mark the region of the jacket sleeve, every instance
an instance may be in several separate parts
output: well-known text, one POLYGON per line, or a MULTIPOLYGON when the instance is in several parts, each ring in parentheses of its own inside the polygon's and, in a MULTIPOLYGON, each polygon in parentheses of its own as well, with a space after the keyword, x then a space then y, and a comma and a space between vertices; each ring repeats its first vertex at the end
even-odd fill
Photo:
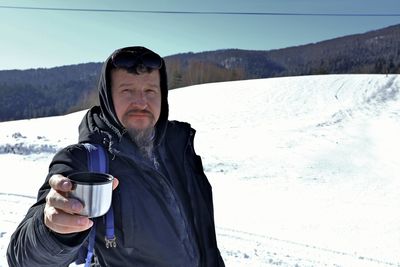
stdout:
POLYGON ((60 174, 67 175, 73 172, 87 170, 86 163, 86 152, 79 146, 72 146, 62 150, 55 155, 50 165, 49 173, 42 187, 39 189, 37 201, 28 211, 26 216, 19 225, 11 237, 7 252, 7 259, 10 267, 19 266, 41 267, 48 266, 67 266, 75 260, 79 249, 88 236, 89 231, 67 235, 58 234, 51 231, 44 223, 44 213, 45 199, 50 189, 48 182, 49 178, 54 174, 60 174))
POLYGON ((225 264, 218 248, 216 236, 214 217, 214 212, 212 188, 205 173, 201 157, 196 154, 194 147, 194 132, 192 132, 189 144, 188 156, 189 162, 194 173, 194 177, 193 181, 197 190, 192 190, 192 198, 201 199, 200 204, 194 209, 198 210, 194 216, 200 226, 199 229, 199 238, 202 239, 200 249, 206 264, 204 265, 209 266, 224 267, 225 264), (196 196, 196 191, 199 194, 196 196))

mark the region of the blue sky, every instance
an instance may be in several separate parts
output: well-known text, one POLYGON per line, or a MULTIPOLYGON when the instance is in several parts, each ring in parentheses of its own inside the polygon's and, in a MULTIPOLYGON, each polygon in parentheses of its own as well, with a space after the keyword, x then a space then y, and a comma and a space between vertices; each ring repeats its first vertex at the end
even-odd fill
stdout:
POLYGON ((11 69, 43 68, 88 62, 101 62, 116 48, 132 45, 144 45, 164 56, 186 52, 196 52, 230 48, 258 50, 268 50, 316 42, 341 36, 360 33, 400 23, 400 1, 396 0, 337 0, 333 1, 313 0, 274 0, 156 0, 151 1, 95 0, 0 0, 0 70, 11 69), (399 16, 332 17, 328 16, 260 16, 238 15, 203 15, 101 12, 38 10, 9 9, 4 6, 86 9, 107 9, 161 11, 271 12, 306 13, 399 14, 399 16))

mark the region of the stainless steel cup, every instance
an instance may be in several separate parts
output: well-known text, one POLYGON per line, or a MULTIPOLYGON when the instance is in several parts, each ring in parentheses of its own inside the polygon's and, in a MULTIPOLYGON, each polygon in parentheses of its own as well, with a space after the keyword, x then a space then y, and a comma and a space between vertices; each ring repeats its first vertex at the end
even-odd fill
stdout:
POLYGON ((112 186, 114 177, 112 175, 108 174, 92 172, 78 172, 80 173, 75 173, 68 176, 71 181, 73 185, 73 189, 69 193, 69 197, 75 198, 82 202, 84 209, 78 214, 82 215, 90 217, 89 218, 102 216, 108 211, 111 205, 112 195, 112 186))

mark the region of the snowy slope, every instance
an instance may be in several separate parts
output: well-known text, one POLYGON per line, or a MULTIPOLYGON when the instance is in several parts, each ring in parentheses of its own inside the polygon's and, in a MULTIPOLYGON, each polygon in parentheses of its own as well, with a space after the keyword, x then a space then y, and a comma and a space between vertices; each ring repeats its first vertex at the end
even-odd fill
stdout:
MULTIPOLYGON (((227 266, 400 266, 400 177, 400 137, 400 76, 370 75, 326 75, 253 80, 200 85, 170 91, 170 119, 189 121, 197 131, 195 147, 200 155, 214 191, 215 213, 219 245, 227 266)), ((77 139, 77 128, 84 111, 65 116, 0 123, 0 165, 5 174, 0 192, 0 266, 7 266, 4 255, 10 235, 30 205, 46 174, 48 164, 54 152, 77 139)))

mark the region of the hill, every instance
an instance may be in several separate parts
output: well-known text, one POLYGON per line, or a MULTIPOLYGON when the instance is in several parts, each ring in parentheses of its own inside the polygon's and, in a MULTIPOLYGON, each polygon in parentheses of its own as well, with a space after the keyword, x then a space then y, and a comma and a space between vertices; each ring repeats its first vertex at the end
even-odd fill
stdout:
MULTIPOLYGON (((199 154, 213 190, 214 210, 218 244, 226 265, 230 267, 258 266, 271 267, 295 266, 400 267, 400 218, 399 209, 400 167, 398 153, 400 149, 400 75, 320 75, 316 76, 289 77, 205 84, 170 91, 170 119, 190 122, 197 131, 194 146, 199 154)), ((54 152, 76 141, 78 137, 77 128, 84 114, 84 111, 60 117, 13 121, 0 123, 0 165, 6 176, 0 190, 0 266, 7 266, 5 254, 10 236, 34 201, 38 190, 45 178, 54 152)))
MULTIPOLYGON (((213 66, 231 73, 232 78, 248 79, 319 74, 361 74, 400 73, 400 25, 396 25, 379 30, 373 31, 362 34, 352 35, 333 39, 317 43, 268 51, 255 51, 232 49, 198 53, 190 53, 175 55, 167 58, 168 62, 173 62, 177 65, 182 77, 190 77, 191 69, 195 62, 202 62, 206 67, 197 69, 207 73, 207 66, 213 66)), ((199 81, 187 79, 187 83, 199 81)))
MULTIPOLYGON (((191 85, 215 82, 263 78, 320 74, 334 74, 357 73, 367 74, 388 73, 400 73, 400 24, 389 27, 361 34, 346 36, 312 44, 267 51, 257 51, 233 49, 228 49, 196 53, 184 53, 166 57, 170 89, 191 85)), ((0 121, 59 115, 86 108, 97 102, 96 84, 101 67, 101 63, 87 63, 82 64, 46 69, 14 70, 0 71, 0 121)))
POLYGON ((92 104, 91 100, 95 94, 96 85, 100 64, 98 63, 89 63, 45 69, 14 70, 0 71, 0 121, 12 120, 59 115, 71 112, 75 110, 81 109, 81 105, 85 105, 92 104))

